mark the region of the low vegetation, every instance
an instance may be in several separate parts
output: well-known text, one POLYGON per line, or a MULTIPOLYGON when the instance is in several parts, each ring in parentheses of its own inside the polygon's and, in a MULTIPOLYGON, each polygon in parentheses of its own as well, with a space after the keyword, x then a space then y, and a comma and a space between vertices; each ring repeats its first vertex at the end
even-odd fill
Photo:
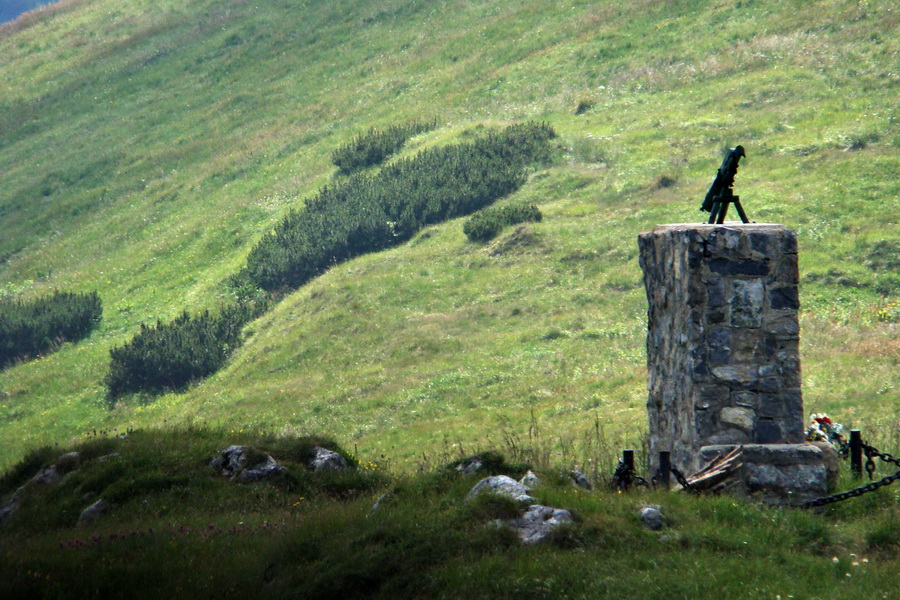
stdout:
POLYGON ((535 204, 516 204, 498 207, 490 207, 477 212, 464 222, 463 230, 469 240, 473 242, 485 242, 494 238, 507 226, 527 222, 541 222, 542 214, 535 204))
POLYGON ((332 161, 339 169, 342 174, 349 174, 370 167, 380 165, 399 151, 410 137, 432 130, 436 127, 436 121, 422 123, 418 122, 402 125, 392 125, 383 130, 372 128, 365 133, 357 136, 350 142, 334 150, 331 155, 332 161))
POLYGON ((0 299, 0 370, 18 361, 36 357, 56 349, 65 342, 76 342, 88 336, 99 324, 102 316, 102 303, 97 292, 77 293, 57 291, 50 295, 26 300, 14 299, 0 299))
POLYGON ((549 161, 550 151, 548 141, 556 135, 549 126, 535 124, 514 125, 496 133, 490 133, 472 142, 423 151, 411 158, 399 160, 372 176, 357 175, 347 181, 324 188, 300 210, 292 210, 271 233, 263 238, 249 254, 246 266, 235 279, 240 283, 247 281, 265 290, 295 289, 334 265, 366 253, 396 246, 407 241, 423 227, 471 213, 515 191, 526 181, 528 165, 549 161))
POLYGON ((249 320, 259 315, 260 310, 249 302, 228 306, 215 314, 206 311, 192 316, 186 311, 179 317, 167 323, 159 321, 154 325, 141 324, 141 330, 128 343, 111 349, 110 369, 104 380, 109 396, 113 399, 130 392, 157 392, 167 390, 178 390, 217 371, 240 343, 242 328, 249 320))
MULTIPOLYGON (((300 211, 292 211, 273 233, 256 246, 248 259, 248 267, 231 280, 238 303, 212 315, 208 310, 192 317, 187 312, 167 323, 158 320, 155 326, 141 325, 141 329, 128 344, 111 349, 110 370, 104 381, 112 400, 128 392, 177 391, 218 371, 241 341, 241 328, 264 310, 265 302, 257 303, 255 290, 281 291, 298 287, 329 267, 368 252, 380 250, 405 242, 422 227, 470 212, 512 192, 524 181, 526 166, 549 159, 548 141, 556 135, 545 125, 512 126, 468 144, 428 151, 394 165, 371 178, 357 177, 344 184, 325 188, 300 211)), ((541 214, 534 207, 496 212, 506 222, 541 214)))

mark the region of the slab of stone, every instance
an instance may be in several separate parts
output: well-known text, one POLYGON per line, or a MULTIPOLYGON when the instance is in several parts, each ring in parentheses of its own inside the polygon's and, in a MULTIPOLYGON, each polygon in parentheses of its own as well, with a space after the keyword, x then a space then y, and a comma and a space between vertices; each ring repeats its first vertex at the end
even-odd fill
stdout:
MULTIPOLYGON (((737 495, 751 497, 772 505, 797 504, 827 495, 828 491, 828 473, 825 463, 825 455, 822 449, 814 444, 742 444, 742 457, 743 467, 738 485, 730 489, 737 495)), ((719 456, 723 456, 734 449, 736 445, 714 445, 701 447, 699 454, 701 461, 709 463, 719 456)))
POLYGON ((739 427, 748 431, 752 431, 755 421, 755 411, 750 408, 738 406, 734 407, 730 406, 720 410, 720 420, 725 423, 739 427))

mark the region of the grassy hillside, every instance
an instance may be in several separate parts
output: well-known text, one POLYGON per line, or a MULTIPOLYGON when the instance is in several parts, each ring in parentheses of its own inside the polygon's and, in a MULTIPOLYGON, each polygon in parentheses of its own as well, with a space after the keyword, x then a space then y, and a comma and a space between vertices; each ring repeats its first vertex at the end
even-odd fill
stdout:
POLYGON ((68 474, 56 484, 29 484, 18 496, 21 506, 14 520, 4 523, 0 540, 0 593, 5 598, 288 598, 333 599, 364 598, 613 598, 658 599, 889 598, 896 585, 900 531, 896 495, 889 489, 826 508, 825 515, 793 508, 767 508, 733 499, 638 489, 624 493, 576 488, 566 476, 538 468, 542 481, 531 493, 543 503, 571 511, 575 521, 555 530, 545 543, 523 546, 511 528, 501 525, 525 511, 511 499, 487 496, 464 500, 477 481, 490 472, 521 476, 524 466, 493 459, 492 470, 464 476, 452 468, 393 478, 377 464, 365 463, 345 472, 310 472, 303 464, 310 445, 333 442, 191 428, 187 431, 134 431, 123 439, 91 438, 65 450, 49 448, 32 455, 0 479, 0 495, 6 497, 48 463, 68 474), (206 464, 232 441, 277 457, 287 472, 274 479, 244 483, 215 474, 206 464), (646 503, 659 506, 666 524, 659 532, 644 527, 638 513, 646 503), (109 507, 92 521, 76 525, 81 511, 100 497, 109 507), (75 448, 79 456, 59 454, 75 448))
POLYGON ((7 468, 31 446, 77 438, 93 430, 201 421, 237 430, 330 434, 365 457, 385 456, 406 464, 508 435, 526 436, 532 419, 563 448, 578 446, 597 425, 613 440, 634 443, 645 428, 645 303, 636 256, 636 235, 658 223, 702 220, 698 207, 726 147, 741 143, 748 151, 735 186, 752 220, 781 222, 798 231, 801 247, 802 354, 806 411, 828 411, 847 424, 877 423, 884 436, 897 429, 893 406, 900 397, 900 164, 897 96, 900 89, 900 12, 890 2, 647 1, 618 6, 595 2, 419 1, 413 0, 302 2, 66 0, 0 29, 0 226, 0 293, 28 298, 54 290, 99 291, 105 310, 101 326, 87 340, 0 373, 0 468, 7 468), (125 343, 144 323, 221 305, 232 294, 222 281, 239 270, 253 245, 289 211, 337 176, 330 152, 370 128, 435 118, 438 127, 409 141, 402 153, 468 139, 487 128, 525 120, 546 120, 560 135, 556 163, 532 176, 511 200, 537 203, 543 222, 512 229, 487 246, 467 242, 459 220, 432 227, 404 246, 347 262, 288 296, 246 330, 246 342, 223 371, 182 394, 125 398, 110 407, 102 386, 111 347, 125 343))

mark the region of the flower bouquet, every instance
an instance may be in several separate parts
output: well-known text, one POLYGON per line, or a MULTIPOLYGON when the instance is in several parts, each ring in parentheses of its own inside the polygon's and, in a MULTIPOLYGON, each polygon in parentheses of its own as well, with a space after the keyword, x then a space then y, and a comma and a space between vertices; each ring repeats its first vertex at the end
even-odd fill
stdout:
POLYGON ((843 435, 843 425, 835 422, 826 414, 822 413, 811 414, 810 423, 806 431, 806 440, 810 442, 821 441, 829 442, 837 448, 841 455, 845 455, 849 449, 849 444, 843 435))

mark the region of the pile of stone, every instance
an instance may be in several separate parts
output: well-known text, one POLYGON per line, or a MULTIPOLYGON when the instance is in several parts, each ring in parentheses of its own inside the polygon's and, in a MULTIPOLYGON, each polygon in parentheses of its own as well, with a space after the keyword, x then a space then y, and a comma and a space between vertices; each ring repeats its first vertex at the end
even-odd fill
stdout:
MULTIPOLYGON (((538 504, 532 495, 533 489, 540 484, 540 480, 531 470, 519 481, 505 475, 490 476, 479 481, 467 494, 466 500, 470 501, 482 494, 494 494, 510 498, 528 507, 523 516, 507 521, 505 524, 514 530, 523 544, 532 545, 546 540, 554 530, 565 524, 573 523, 574 519, 570 511, 538 504)), ((504 525, 503 521, 496 524, 504 525)))
MULTIPOLYGON (((210 462, 210 467, 222 476, 231 478, 241 482, 248 482, 266 479, 282 475, 287 471, 272 456, 248 446, 236 445, 231 445, 224 450, 210 462)), ((336 452, 318 446, 313 448, 313 456, 306 465, 309 469, 317 472, 330 471, 342 471, 350 468, 345 458, 336 452)))

